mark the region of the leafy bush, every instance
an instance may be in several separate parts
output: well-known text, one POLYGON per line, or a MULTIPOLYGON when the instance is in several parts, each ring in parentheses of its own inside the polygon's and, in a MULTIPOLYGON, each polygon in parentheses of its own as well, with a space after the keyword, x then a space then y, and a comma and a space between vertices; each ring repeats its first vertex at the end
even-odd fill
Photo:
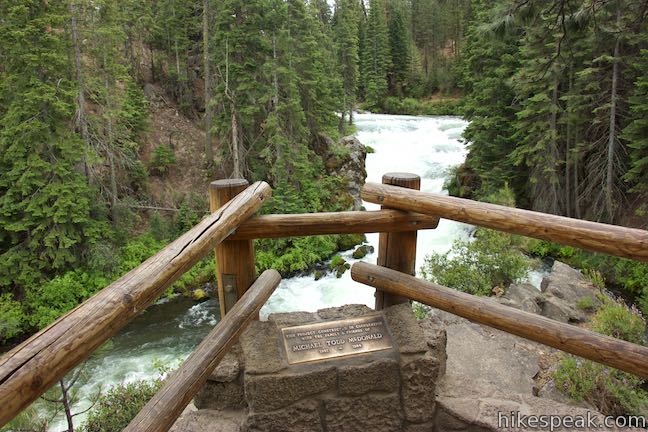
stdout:
POLYGON ((270 268, 274 268, 284 276, 300 272, 305 271, 317 263, 322 261, 328 258, 335 253, 338 249, 336 236, 319 236, 308 238, 297 238, 270 240, 257 240, 256 261, 259 272, 270 268))
POLYGON ((504 288, 511 283, 519 280, 525 276, 530 268, 532 262, 515 248, 516 237, 497 231, 479 228, 475 232, 475 238, 471 240, 457 241, 448 253, 431 255, 425 258, 425 263, 421 270, 424 277, 429 280, 451 288, 477 295, 490 295, 493 288, 498 286, 504 288))
POLYGON ((608 300, 594 316, 592 322, 592 329, 596 332, 638 344, 644 344, 646 327, 644 319, 636 309, 630 309, 622 303, 608 300))
POLYGON ((19 302, 13 300, 13 297, 10 293, 0 295, 0 344, 20 334, 22 330, 25 318, 23 311, 19 302))
POLYGON ((144 406, 155 394, 161 386, 161 380, 153 381, 141 381, 125 384, 121 384, 111 388, 107 393, 99 397, 98 401, 89 413, 87 419, 80 429, 81 432, 120 432, 126 427, 144 406))
POLYGON ((150 170, 152 174, 163 175, 167 173, 171 166, 175 164, 176 160, 175 155, 173 149, 167 145, 163 144, 156 147, 153 153, 152 158, 149 165, 150 170))
POLYGON ((596 309, 596 305, 593 298, 589 296, 585 296, 581 298, 576 302, 576 307, 581 310, 585 311, 590 312, 594 311, 596 309))
POLYGON ((38 287, 28 291, 25 298, 25 306, 30 312, 27 321, 31 328, 39 329, 48 325, 110 283, 110 278, 97 273, 90 273, 79 270, 75 270, 56 277, 38 287))
POLYGON ((391 96, 383 99, 379 105, 366 104, 364 108, 372 110, 379 110, 384 113, 388 114, 409 115, 427 115, 431 116, 446 115, 461 115, 462 111, 462 105, 461 100, 452 98, 429 100, 422 100, 410 98, 401 99, 391 96))
MULTIPOLYGON (((603 413, 609 415, 648 415, 648 394, 642 387, 643 381, 636 376, 589 361, 565 354, 560 361, 554 373, 554 379, 559 389, 577 401, 585 400, 594 405, 603 413)), ((592 329, 597 332, 639 344, 644 344, 645 323, 639 312, 635 309, 631 309, 618 302, 607 300, 593 318, 592 329)))

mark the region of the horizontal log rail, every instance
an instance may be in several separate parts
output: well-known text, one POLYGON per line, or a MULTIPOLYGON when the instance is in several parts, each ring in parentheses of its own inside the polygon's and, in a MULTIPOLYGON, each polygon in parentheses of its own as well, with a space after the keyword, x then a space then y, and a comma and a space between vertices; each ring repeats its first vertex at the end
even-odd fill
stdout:
POLYGON ((545 317, 498 304, 489 299, 478 297, 429 282, 383 267, 361 262, 352 265, 351 274, 353 280, 395 295, 404 296, 462 317, 474 322, 482 324, 615 368, 631 373, 643 378, 648 378, 648 348, 600 334, 578 327, 558 322, 545 317))
POLYGON ((648 231, 592 222, 480 202, 430 193, 410 190, 382 184, 366 183, 362 192, 362 198, 366 201, 406 211, 416 212, 490 228, 514 234, 518 234, 589 250, 632 259, 648 263, 648 231))
POLYGON ((264 182, 257 182, 155 255, 58 320, 0 358, 0 428, 37 398, 70 370, 86 358, 98 347, 156 299, 168 287, 223 240, 244 221, 253 215, 271 195, 270 186, 264 182))
POLYGON ((247 240, 263 238, 275 238, 337 234, 371 233, 384 232, 398 232, 437 228, 439 217, 404 212, 396 210, 379 210, 377 211, 357 211, 322 213, 296 214, 277 214, 256 216, 243 223, 227 240, 247 240))
POLYGON ((172 374, 164 385, 131 422, 125 432, 165 432, 170 428, 227 352, 250 322, 256 318, 259 310, 265 303, 281 281, 279 273, 274 270, 266 270, 256 281, 187 359, 183 363, 179 369, 172 374))

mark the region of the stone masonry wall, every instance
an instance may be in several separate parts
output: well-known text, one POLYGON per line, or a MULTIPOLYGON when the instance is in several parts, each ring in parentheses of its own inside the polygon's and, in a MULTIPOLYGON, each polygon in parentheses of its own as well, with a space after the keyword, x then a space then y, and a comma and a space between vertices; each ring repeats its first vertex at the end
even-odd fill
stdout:
POLYGON ((382 312, 392 336, 393 349, 361 354, 316 362, 291 365, 287 363, 280 332, 281 327, 363 316, 376 313, 365 306, 351 305, 321 310, 315 313, 284 313, 271 315, 268 321, 256 321, 244 332, 236 349, 225 357, 195 399, 195 406, 201 410, 217 410, 225 413, 239 411, 240 431, 259 432, 274 431, 295 432, 318 431, 363 432, 372 431, 399 432, 432 431, 435 412, 435 384, 445 370, 445 331, 436 328, 423 330, 415 318, 409 305, 394 306, 382 312))

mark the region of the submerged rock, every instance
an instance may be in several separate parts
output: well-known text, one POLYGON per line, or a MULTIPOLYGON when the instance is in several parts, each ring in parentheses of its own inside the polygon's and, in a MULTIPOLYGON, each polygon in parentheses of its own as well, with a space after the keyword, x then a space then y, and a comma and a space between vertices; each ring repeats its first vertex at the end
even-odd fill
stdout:
POLYGON ((360 259, 364 258, 367 254, 370 254, 374 252, 374 247, 369 245, 364 245, 360 246, 353 252, 352 257, 355 259, 360 259))
POLYGON ((205 301, 209 299, 209 296, 205 290, 199 288, 199 289, 194 290, 191 295, 194 301, 205 301))

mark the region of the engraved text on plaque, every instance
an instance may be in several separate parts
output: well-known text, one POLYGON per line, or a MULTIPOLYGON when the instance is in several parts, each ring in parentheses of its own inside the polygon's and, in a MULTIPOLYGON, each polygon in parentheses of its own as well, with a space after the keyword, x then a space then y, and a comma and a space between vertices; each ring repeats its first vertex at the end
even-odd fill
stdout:
POLYGON ((393 348, 391 338, 382 315, 347 319, 336 321, 330 321, 283 328, 282 334, 289 364, 308 362, 393 348))

